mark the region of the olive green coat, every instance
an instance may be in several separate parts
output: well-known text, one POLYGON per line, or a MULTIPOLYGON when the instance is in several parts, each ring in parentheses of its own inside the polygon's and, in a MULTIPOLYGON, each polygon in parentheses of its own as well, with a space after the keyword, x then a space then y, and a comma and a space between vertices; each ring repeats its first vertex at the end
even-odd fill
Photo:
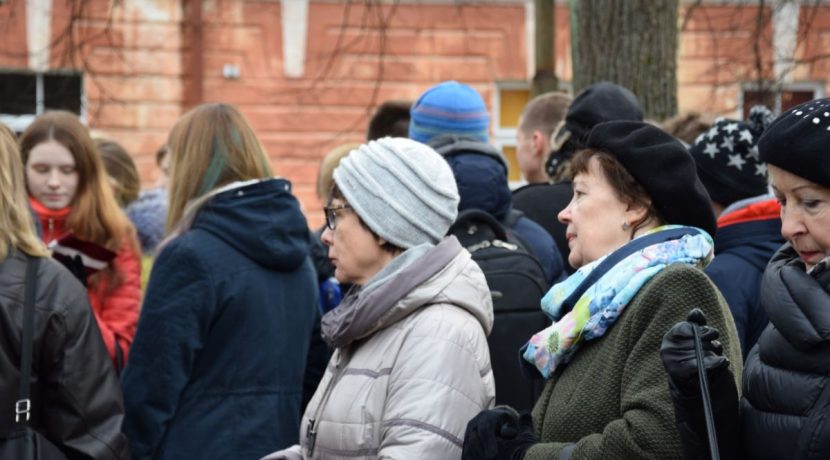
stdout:
MULTIPOLYGON (((644 285, 615 323, 602 338, 586 343, 570 363, 559 368, 547 384, 533 411, 535 431, 542 441, 527 452, 525 460, 568 458, 575 459, 663 459, 680 458, 680 440, 674 422, 674 411, 669 391, 667 376, 660 359, 659 350, 663 335, 676 323, 684 320, 691 309, 696 307, 702 309, 709 323, 720 331, 725 353, 733 364, 742 362, 739 340, 729 309, 719 292, 702 271, 683 264, 674 264, 665 269, 644 285)), ((735 377, 740 388, 740 371, 735 377)))

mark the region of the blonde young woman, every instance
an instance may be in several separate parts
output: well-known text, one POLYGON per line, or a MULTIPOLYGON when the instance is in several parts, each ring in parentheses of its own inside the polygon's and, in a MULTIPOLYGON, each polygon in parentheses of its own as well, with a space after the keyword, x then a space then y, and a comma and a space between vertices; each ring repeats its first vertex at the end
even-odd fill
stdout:
POLYGON ((0 212, 0 332, 0 413, 8 415, 0 418, 0 433, 8 433, 13 429, 19 381, 24 289, 28 265, 37 260, 33 348, 40 355, 29 372, 38 377, 31 380, 31 427, 43 435, 67 456, 100 459, 129 458, 126 439, 119 429, 124 415, 120 389, 103 344, 83 286, 67 271, 51 258, 44 245, 33 231, 34 225, 27 201, 22 163, 14 135, 0 124, 0 212))
POLYGON ((309 230, 288 180, 273 178, 268 160, 250 125, 234 107, 224 104, 201 105, 179 119, 168 138, 171 172, 168 224, 171 234, 159 250, 149 282, 129 365, 122 376, 127 416, 124 427, 135 459, 254 459, 297 439, 307 349, 317 308, 316 276, 308 258, 309 230))
POLYGON ((30 203, 41 223, 42 239, 48 244, 71 234, 84 241, 109 250, 115 257, 90 264, 85 260, 86 272, 78 274, 87 285, 89 298, 105 343, 117 370, 122 368, 127 359, 137 322, 141 296, 139 250, 134 228, 116 201, 101 159, 86 128, 73 113, 62 111, 52 111, 39 116, 23 133, 20 140, 21 152, 25 167, 30 203))

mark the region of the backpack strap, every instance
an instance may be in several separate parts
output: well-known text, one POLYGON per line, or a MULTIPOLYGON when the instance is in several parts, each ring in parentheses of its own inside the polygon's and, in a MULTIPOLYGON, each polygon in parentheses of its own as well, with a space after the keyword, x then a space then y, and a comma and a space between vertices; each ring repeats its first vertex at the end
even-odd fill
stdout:
POLYGON ((524 237, 514 230, 515 226, 524 215, 522 211, 511 209, 502 221, 504 227, 508 236, 514 240, 512 242, 517 243, 523 249, 538 259, 539 257, 534 248, 524 237))
POLYGON ((511 208, 507 214, 502 221, 503 225, 511 230, 515 226, 519 219, 525 215, 522 211, 511 208))
POLYGON ((36 257, 28 257, 24 293, 21 351, 19 397, 15 405, 15 422, 28 426, 31 410, 30 389, 30 382, 32 367, 32 355, 34 330, 35 298, 36 292, 37 270, 40 258, 36 257))
POLYGON ((507 242, 508 238, 506 230, 498 220, 487 212, 477 209, 468 209, 459 213, 459 214, 454 223, 450 227, 447 234, 454 234, 460 231, 463 231, 463 226, 472 221, 484 223, 493 231, 497 239, 507 242))

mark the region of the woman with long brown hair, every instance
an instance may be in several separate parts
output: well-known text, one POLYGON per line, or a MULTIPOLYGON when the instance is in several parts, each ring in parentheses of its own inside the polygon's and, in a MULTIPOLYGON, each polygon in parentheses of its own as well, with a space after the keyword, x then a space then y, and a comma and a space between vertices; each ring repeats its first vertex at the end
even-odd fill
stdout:
POLYGON ((34 231, 34 225, 27 201, 23 168, 14 134, 0 124, 0 255, 0 383, 0 435, 6 435, 17 427, 12 413, 19 413, 27 422, 29 427, 44 437, 69 458, 115 459, 129 458, 126 437, 119 431, 124 414, 120 388, 101 340, 82 285, 49 257, 49 253, 34 231), (26 305, 24 293, 25 285, 35 280, 32 344, 37 353, 31 369, 21 372, 22 326, 26 305), (37 377, 30 380, 29 405, 19 405, 19 383, 25 372, 30 372, 37 377), (27 274, 30 268, 34 272, 30 280, 27 274))
POLYGON ((297 440, 307 351, 317 308, 316 276, 309 258, 309 230, 288 180, 273 178, 268 160, 250 125, 236 108, 225 104, 206 104, 193 109, 177 122, 168 139, 171 170, 169 218, 170 237, 160 246, 152 271, 131 356, 122 378, 126 410, 125 428, 134 458, 254 459, 297 440))
POLYGON ((52 111, 39 116, 24 132, 20 140, 20 148, 24 164, 30 203, 41 223, 43 240, 57 252, 83 263, 83 270, 75 271, 88 288, 89 300, 111 358, 119 371, 126 359, 136 328, 140 303, 140 267, 137 242, 134 229, 116 202, 100 157, 86 128, 73 113, 62 111, 52 111))

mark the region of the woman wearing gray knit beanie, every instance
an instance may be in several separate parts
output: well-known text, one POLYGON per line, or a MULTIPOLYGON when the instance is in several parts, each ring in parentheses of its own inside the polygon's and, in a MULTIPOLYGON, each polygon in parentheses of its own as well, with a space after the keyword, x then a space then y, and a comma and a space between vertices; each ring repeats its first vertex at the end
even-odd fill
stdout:
POLYGON ((365 144, 347 154, 333 174, 335 184, 325 208, 327 228, 322 236, 339 282, 355 284, 338 308, 326 314, 322 321, 323 337, 335 350, 325 374, 305 412, 301 426, 300 444, 271 454, 266 459, 354 458, 460 458, 465 426, 476 413, 493 405, 495 391, 486 339, 493 325, 492 301, 483 273, 454 237, 443 237, 456 217, 459 197, 452 170, 441 156, 425 144, 402 138, 385 138, 365 144))

